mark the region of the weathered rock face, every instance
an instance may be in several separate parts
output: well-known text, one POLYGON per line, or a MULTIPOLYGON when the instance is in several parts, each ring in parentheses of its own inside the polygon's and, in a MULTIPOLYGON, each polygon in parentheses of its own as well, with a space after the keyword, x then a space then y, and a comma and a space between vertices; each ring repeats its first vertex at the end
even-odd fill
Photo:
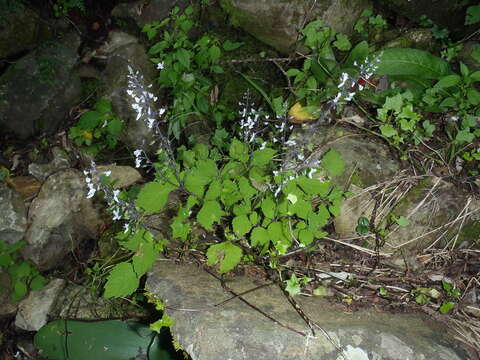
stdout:
POLYGON ((13 300, 11 295, 13 291, 11 282, 10 277, 6 272, 0 271, 0 289, 3 291, 0 291, 0 317, 13 315, 16 313, 18 305, 18 301, 13 300))
POLYGON ((6 130, 21 138, 26 138, 44 132, 53 132, 60 126, 69 110, 77 101, 81 93, 80 78, 72 71, 78 60, 77 50, 80 44, 80 38, 76 32, 63 35, 62 39, 52 40, 44 43, 34 51, 25 56, 9 67, 5 73, 0 77, 0 130, 6 130))
POLYGON ((66 282, 62 279, 53 279, 42 290, 31 291, 27 297, 20 302, 18 311, 15 320, 15 324, 18 328, 29 331, 38 331, 41 327, 47 323, 49 313, 53 307, 59 293, 64 287, 66 282))
POLYGON ((458 34, 465 34, 474 28, 469 28, 464 25, 467 6, 472 5, 465 1, 435 0, 418 0, 414 1, 406 0, 376 0, 375 3, 379 8, 404 16, 414 21, 418 21, 422 15, 426 16, 436 24, 458 34))
MULTIPOLYGON (((213 311, 203 311, 193 312, 166 310, 169 316, 173 316, 176 320, 172 330, 174 336, 194 360, 241 359, 287 360, 291 359, 342 360, 341 347, 349 359, 427 359, 431 358, 449 360, 466 358, 452 345, 447 343, 444 330, 418 316, 369 312, 347 313, 319 298, 295 297, 311 319, 328 332, 329 339, 318 330, 315 337, 304 337, 277 325, 238 299, 233 300, 213 311)), ((209 307, 231 297, 214 278, 194 265, 181 265, 161 260, 149 274, 147 282, 147 289, 164 301, 167 306, 192 309, 209 307)), ((309 333, 306 325, 277 287, 270 286, 247 294, 244 298, 279 321, 291 327, 309 333)), ((228 286, 238 293, 258 286, 247 277, 228 282, 228 286)))
POLYGON ((124 122, 123 141, 135 149, 143 149, 148 151, 156 148, 151 144, 155 141, 152 129, 147 126, 149 117, 157 117, 159 108, 153 99, 149 99, 143 108, 141 116, 137 118, 138 114, 134 109, 137 103, 135 98, 140 95, 149 96, 145 93, 154 91, 149 86, 154 84, 155 70, 153 63, 149 59, 143 46, 139 44, 137 39, 121 31, 112 31, 109 35, 108 48, 103 49, 108 55, 108 61, 102 77, 105 90, 103 96, 111 100, 114 114, 124 122), (130 80, 129 76, 134 76, 138 81, 134 96, 128 94, 130 80))
POLYGON ((220 0, 221 6, 230 15, 232 24, 240 27, 261 41, 284 53, 292 53, 299 36, 298 32, 308 22, 318 17, 325 21, 326 25, 331 26, 335 31, 347 34, 352 34, 353 27, 362 11, 369 6, 369 0, 331 0, 314 2, 302 0, 220 0))
POLYGON ((9 243, 14 243, 22 239, 27 228, 26 208, 21 197, 17 192, 10 188, 4 183, 0 181, 0 238, 9 243))
POLYGON ((146 24, 162 20, 168 16, 171 9, 176 6, 182 9, 186 7, 189 3, 187 0, 154 0, 147 2, 140 0, 141 1, 120 2, 112 11, 112 16, 122 18, 132 19, 140 29, 146 24))
POLYGON ((72 167, 71 166, 71 161, 69 157, 66 152, 62 149, 58 147, 53 147, 52 152, 53 160, 46 164, 31 163, 28 167, 28 172, 40 181, 44 181, 47 177, 55 172, 72 167))
POLYGON ((17 55, 34 48, 37 44, 46 29, 45 25, 37 14, 32 10, 27 8, 20 2, 13 1, 9 8, 0 8, 0 59, 17 55))
POLYGON ((129 166, 105 165, 96 167, 99 173, 104 173, 106 172, 110 174, 108 178, 112 183, 113 188, 126 188, 138 182, 142 179, 141 175, 136 169, 129 166))
POLYGON ((33 200, 30 206, 28 217, 29 226, 25 238, 28 244, 22 249, 23 255, 34 262, 41 270, 50 269, 60 264, 68 253, 77 247, 82 239, 95 237, 99 225, 99 217, 92 204, 91 199, 86 199, 86 186, 82 175, 78 170, 68 169, 51 175, 44 183, 36 199, 33 200))

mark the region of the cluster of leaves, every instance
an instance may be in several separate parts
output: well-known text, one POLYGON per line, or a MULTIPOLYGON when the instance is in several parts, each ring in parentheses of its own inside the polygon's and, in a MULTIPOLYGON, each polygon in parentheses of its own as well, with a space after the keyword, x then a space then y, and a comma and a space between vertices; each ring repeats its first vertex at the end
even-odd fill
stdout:
POLYGON ((382 31, 387 28, 387 23, 381 14, 374 14, 371 9, 367 9, 362 12, 353 29, 360 35, 363 40, 368 40, 373 38, 382 31))
POLYGON ((158 36, 162 39, 157 42, 150 48, 148 53, 161 71, 158 80, 160 87, 169 89, 173 100, 171 108, 167 116, 169 124, 169 134, 173 135, 178 139, 189 118, 193 115, 197 118, 213 118, 218 125, 229 116, 224 106, 211 101, 210 93, 213 87, 212 75, 225 73, 223 67, 219 64, 223 51, 229 51, 239 48, 242 44, 229 41, 221 43, 216 36, 208 33, 193 41, 188 34, 194 25, 193 15, 194 11, 192 6, 188 6, 182 14, 177 6, 171 11, 171 15, 162 21, 158 21, 145 25, 143 29, 150 41, 158 36))
POLYGON ((418 288, 414 289, 411 293, 414 297, 416 302, 421 305, 428 304, 436 304, 436 303, 440 305, 439 310, 440 314, 447 314, 454 308, 456 303, 459 299, 461 295, 460 289, 454 287, 454 285, 449 282, 442 280, 442 287, 443 293, 434 288, 418 288))
MULTIPOLYGON (((324 230, 332 216, 338 216, 344 192, 329 181, 324 181, 304 175, 297 175, 289 171, 275 172, 274 158, 277 152, 273 148, 267 147, 252 151, 248 144, 234 138, 230 143, 227 154, 222 154, 218 149, 199 144, 188 150, 184 146, 178 150, 178 164, 167 167, 160 153, 156 180, 145 185, 138 194, 135 206, 146 214, 156 213, 162 210, 167 202, 170 192, 177 190, 184 195, 184 200, 170 224, 172 238, 196 247, 199 240, 197 233, 210 233, 214 241, 209 243, 206 253, 209 265, 219 265, 219 273, 225 273, 235 268, 240 262, 251 260, 257 256, 268 256, 273 267, 278 256, 284 254, 293 247, 305 247, 327 234, 324 230)), ((165 242, 155 243, 150 232, 138 227, 133 232, 122 235, 122 245, 135 253, 131 260, 116 265, 110 273, 106 287, 105 297, 124 296, 134 291, 138 286, 138 280, 153 263, 158 252, 165 242)), ((337 152, 331 150, 323 156, 320 171, 325 175, 336 176, 343 172, 343 161, 337 152)))
POLYGON ((60 18, 58 17, 63 17, 67 16, 72 9, 77 9, 84 13, 86 12, 84 0, 50 0, 55 17, 60 18))
POLYGON ((29 262, 22 259, 18 252, 25 245, 25 241, 20 241, 13 244, 10 244, 0 239, 0 269, 6 271, 10 277, 12 288, 12 295, 13 300, 17 301, 21 299, 27 294, 29 290, 38 290, 44 287, 46 283, 46 279, 41 275, 36 267, 29 262))
POLYGON ((94 110, 88 111, 82 114, 77 124, 71 127, 69 131, 69 136, 77 146, 85 145, 88 152, 95 155, 101 150, 106 149, 113 149, 117 145, 118 139, 121 133, 123 125, 122 121, 115 117, 112 111, 111 103, 106 99, 101 98, 95 105, 94 110))

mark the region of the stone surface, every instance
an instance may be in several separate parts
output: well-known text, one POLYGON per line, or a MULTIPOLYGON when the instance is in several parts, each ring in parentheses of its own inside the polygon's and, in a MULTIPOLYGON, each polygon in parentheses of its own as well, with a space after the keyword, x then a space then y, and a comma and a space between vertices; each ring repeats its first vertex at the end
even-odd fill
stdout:
POLYGON ((10 278, 6 272, 0 271, 0 317, 14 315, 17 311, 18 306, 18 302, 13 300, 11 294, 12 294, 12 290, 10 278))
MULTIPOLYGON (((388 237, 383 249, 396 251, 400 249, 424 249, 433 244, 437 247, 443 247, 451 241, 455 243, 455 238, 461 224, 464 229, 479 223, 480 217, 480 203, 472 199, 465 193, 451 184, 438 177, 426 177, 420 181, 398 202, 390 213, 397 217, 403 216, 409 220, 409 226, 394 226, 388 233, 388 237), (471 212, 471 216, 462 219, 461 215, 471 212)), ((461 244, 457 237, 456 246, 461 244)))
POLYGON ((67 153, 62 149, 58 147, 53 147, 52 152, 53 160, 46 164, 31 163, 28 167, 28 170, 30 174, 34 176, 38 180, 43 182, 46 178, 55 172, 72 167, 71 166, 71 161, 67 153))
POLYGON ((58 129, 70 109, 78 101, 81 91, 80 80, 73 70, 78 60, 78 55, 77 51, 80 44, 80 37, 75 31, 64 35, 59 39, 46 41, 34 51, 23 57, 14 64, 10 66, 0 78, 0 130, 8 131, 23 139, 46 132, 50 133, 58 129))
POLYGON ((38 331, 41 327, 47 323, 49 313, 53 307, 59 293, 65 287, 65 280, 61 279, 53 279, 42 290, 31 291, 27 297, 20 302, 15 321, 15 324, 18 328, 29 331, 38 331))
POLYGON ((112 183, 114 188, 125 188, 130 186, 142 180, 142 176, 136 169, 129 166, 106 165, 102 165, 97 167, 97 172, 102 173, 109 172, 110 174, 108 178, 112 183))
POLYGON ((0 59, 15 56, 32 49, 36 46, 47 30, 46 22, 42 22, 38 14, 26 7, 19 1, 11 1, 11 6, 6 8, 4 4, 0 10, 0 59))
POLYGON ((150 91, 155 92, 154 88, 148 88, 149 84, 154 86, 156 73, 154 66, 147 55, 144 46, 140 44, 137 39, 121 31, 110 31, 108 45, 103 50, 108 58, 106 67, 102 75, 102 82, 105 90, 103 96, 107 98, 111 101, 113 110, 116 116, 124 122, 124 128, 122 139, 127 145, 135 149, 142 149, 146 151, 152 151, 157 148, 153 145, 155 140, 152 129, 148 128, 147 121, 148 116, 146 116, 147 110, 154 114, 158 114, 159 107, 154 101, 150 101, 148 105, 144 107, 144 112, 141 117, 137 120, 137 113, 132 107, 135 103, 135 98, 127 94, 128 83, 129 81, 128 77, 132 72, 139 75, 140 82, 144 88, 150 91))
POLYGON ((171 9, 176 6, 182 9, 186 7, 189 3, 187 0, 157 0, 147 1, 141 0, 125 3, 127 2, 122 2, 116 5, 112 12, 112 16, 122 18, 132 19, 140 29, 147 24, 156 21, 161 21, 169 15, 171 9))
POLYGON ((77 247, 81 240, 95 237, 100 225, 99 216, 90 199, 86 199, 86 187, 83 175, 76 169, 67 169, 51 175, 44 183, 37 197, 31 203, 28 216, 29 226, 25 238, 28 244, 22 249, 23 255, 34 262, 41 270, 50 269, 62 263, 66 255, 77 247))
POLYGON ((401 15, 415 21, 419 21, 422 15, 426 16, 436 24, 453 32, 457 35, 464 35, 469 34, 477 28, 479 24, 468 27, 464 25, 466 10, 470 4, 466 1, 436 0, 418 0, 414 1, 406 0, 378 0, 374 2, 380 9, 401 15))
MULTIPOLYGON (((182 311, 166 310, 167 314, 176 318, 172 330, 174 336, 194 360, 243 359, 282 360, 314 359, 331 360, 344 359, 337 347, 341 347, 350 359, 387 359, 392 360, 425 359, 457 360, 466 358, 461 351, 445 341, 454 337, 445 336, 445 329, 427 321, 419 315, 391 314, 368 311, 348 313, 317 297, 297 297, 296 299, 310 318, 327 331, 330 340, 318 330, 315 337, 305 337, 277 325, 238 299, 233 300, 213 311, 182 311)), ((164 301, 166 305, 179 308, 200 309, 217 304, 230 297, 215 278, 193 265, 182 265, 167 261, 159 261, 148 275, 147 289, 164 301)), ((244 295, 245 299, 288 326, 306 332, 308 328, 278 288, 271 286, 244 295)), ((251 279, 241 277, 226 283, 238 293, 258 286, 251 279)))
POLYGON ((52 319, 61 318, 68 319, 93 320, 119 318, 126 317, 125 301, 122 299, 106 299, 101 297, 95 296, 91 288, 74 284, 68 284, 58 294, 54 307, 50 310, 49 314, 52 319))
POLYGON ((284 53, 288 54, 295 50, 295 44, 299 36, 298 31, 307 23, 319 17, 329 26, 338 32, 349 34, 353 33, 353 27, 362 11, 369 6, 369 0, 331 0, 314 2, 302 0, 294 0, 290 1, 280 0, 220 0, 221 6, 230 16, 232 24, 240 27, 261 41, 284 53))
POLYGON ((27 219, 26 208, 20 195, 14 190, 9 187, 4 183, 0 181, 0 238, 9 243, 14 243, 22 239, 27 228, 27 219))
POLYGON ((392 40, 388 41, 382 48, 414 48, 427 51, 433 51, 436 45, 433 39, 432 33, 432 29, 417 28, 413 28, 401 33, 401 35, 392 40))
POLYGON ((388 147, 383 143, 347 127, 325 125, 323 126, 313 127, 307 126, 295 130, 290 139, 296 143, 293 148, 289 157, 294 157, 300 148, 304 148, 308 147, 313 149, 312 153, 308 158, 309 160, 307 166, 314 166, 319 164, 320 160, 327 151, 333 149, 340 153, 345 164, 345 171, 340 175, 332 179, 341 187, 346 186, 349 182, 363 188, 377 184, 392 177, 397 174, 400 169, 400 164, 391 154, 388 147))
POLYGON ((41 184, 35 177, 31 176, 16 176, 9 179, 9 185, 21 196, 24 201, 30 200, 37 195, 39 190, 40 190, 41 184))

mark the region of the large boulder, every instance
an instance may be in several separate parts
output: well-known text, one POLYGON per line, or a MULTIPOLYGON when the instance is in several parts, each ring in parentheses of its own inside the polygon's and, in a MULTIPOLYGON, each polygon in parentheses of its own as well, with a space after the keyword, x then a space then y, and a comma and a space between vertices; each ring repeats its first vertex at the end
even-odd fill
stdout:
POLYGON ((22 239, 27 228, 27 224, 26 209, 23 201, 20 195, 14 190, 9 187, 4 183, 0 181, 0 238, 9 243, 14 243, 22 239))
POLYGON ((11 6, 0 6, 0 59, 15 56, 32 49, 36 46, 41 38, 45 37, 47 28, 45 24, 35 12, 25 6, 19 1, 11 1, 11 6))
POLYGON ((24 256, 32 261, 42 270, 50 269, 61 264, 64 260, 66 255, 77 247, 81 240, 96 237, 100 223, 99 216, 90 199, 86 199, 86 187, 84 177, 77 169, 67 169, 51 175, 44 183, 38 195, 31 203, 28 216, 29 227, 25 236, 27 244, 22 250, 24 256))
POLYGON ((468 34, 476 30, 475 25, 468 27, 464 25, 465 21, 466 10, 468 6, 474 4, 466 1, 436 0, 432 2, 432 0, 418 0, 414 1, 408 0, 374 0, 375 4, 381 9, 394 13, 399 14, 414 21, 419 21, 423 15, 432 20, 434 24, 447 29, 458 35, 468 34))
POLYGON ((189 3, 187 0, 154 0, 147 2, 140 0, 141 1, 119 2, 115 7, 112 11, 112 16, 131 20, 141 29, 147 24, 156 21, 161 21, 169 15, 171 9, 176 6, 182 9, 186 7, 189 3))
MULTIPOLYGON (((391 314, 370 311, 348 313, 318 297, 299 297, 295 298, 306 314, 327 332, 328 337, 318 328, 315 336, 304 337, 284 327, 279 326, 239 299, 235 299, 211 312, 206 309, 227 299, 233 295, 224 291, 219 281, 194 265, 183 265, 168 261, 160 261, 148 275, 147 284, 148 291, 158 297, 168 306, 166 313, 176 319, 172 328, 173 335, 194 360, 241 359, 290 360, 337 360, 345 358, 362 360, 373 359, 422 359, 457 360, 466 358, 461 351, 448 341, 452 339, 439 324, 431 323, 419 315, 391 314), (193 309, 186 312, 180 309, 193 309)), ((242 296, 249 302, 285 325, 308 334, 308 327, 277 286, 271 285, 242 296)), ((228 281, 228 287, 239 293, 258 286, 251 279, 241 277, 228 281)))
POLYGON ((73 71, 78 59, 77 51, 80 44, 80 37, 76 32, 70 32, 59 39, 46 41, 34 51, 23 57, 14 64, 10 66, 0 78, 0 130, 8 131, 23 139, 45 132, 49 133, 58 129, 62 124, 71 107, 75 105, 81 93, 80 80, 77 74, 73 71))
POLYGON ((103 96, 111 101, 113 110, 116 116, 123 121, 124 125, 122 140, 129 146, 135 149, 142 149, 146 151, 154 150, 155 135, 153 129, 149 127, 149 120, 158 118, 160 108, 156 99, 154 86, 156 73, 155 68, 146 53, 144 46, 139 43, 138 39, 126 33, 119 31, 110 31, 108 44, 102 50, 108 58, 106 67, 102 74, 102 81, 104 89, 103 96), (140 115, 137 109, 141 108, 140 115))
POLYGON ((295 46, 299 36, 299 31, 306 23, 319 17, 324 20, 325 24, 332 27, 335 31, 351 35, 354 26, 359 16, 369 5, 369 0, 335 0, 317 1, 293 0, 220 0, 221 6, 230 16, 232 24, 240 27, 261 41, 284 53, 288 54, 295 50, 295 46))

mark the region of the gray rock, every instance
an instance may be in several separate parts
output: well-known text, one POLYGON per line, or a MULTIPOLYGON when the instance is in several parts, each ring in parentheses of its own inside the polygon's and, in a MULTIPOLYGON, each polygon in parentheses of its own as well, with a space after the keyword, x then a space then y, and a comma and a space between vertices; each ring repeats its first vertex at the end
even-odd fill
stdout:
POLYGON ((10 277, 6 272, 0 270, 0 289, 3 291, 0 291, 0 317, 7 316, 15 315, 17 311, 18 305, 18 301, 13 300, 11 295, 13 291, 11 282, 10 277))
POLYGON ((49 176, 55 172, 60 171, 58 170, 66 169, 71 167, 71 162, 69 157, 67 153, 62 149, 58 147, 54 147, 52 150, 53 160, 46 164, 41 164, 33 163, 29 164, 28 169, 29 173, 35 177, 38 181, 43 181, 49 176))
POLYGON ((389 149, 386 145, 374 138, 346 127, 325 125, 326 126, 306 126, 295 131, 290 138, 295 144, 289 156, 291 158, 295 156, 301 149, 309 148, 313 149, 312 154, 308 156, 308 161, 307 166, 313 166, 318 165, 323 155, 331 149, 335 150, 340 153, 345 164, 345 171, 340 175, 332 179, 340 186, 345 187, 349 182, 363 188, 377 184, 390 178, 397 174, 400 169, 400 164, 391 154, 389 149))
POLYGON ((51 133, 59 128, 71 107, 78 101, 81 91, 80 80, 73 70, 78 60, 78 55, 77 51, 80 44, 80 37, 74 32, 64 35, 61 39, 46 41, 34 51, 23 57, 11 66, 7 70, 0 78, 0 128, 4 128, 21 138, 25 138, 45 132, 51 133))
MULTIPOLYGON (((353 359, 438 359, 449 360, 466 359, 462 351, 446 341, 454 337, 445 336, 445 329, 417 315, 391 314, 368 311, 348 313, 318 297, 295 297, 307 315, 327 332, 329 339, 319 329, 314 337, 304 337, 292 331, 277 325, 238 299, 233 300, 213 311, 184 311, 166 310, 167 314, 175 318, 172 330, 174 336, 194 360, 241 359, 285 360, 312 359, 332 360, 353 359), (338 350, 343 347, 344 355, 338 350)), ((182 265, 167 261, 160 261, 148 275, 147 284, 148 291, 164 301, 166 305, 178 308, 203 309, 231 297, 214 278, 194 265, 182 265)), ((308 328, 279 289, 273 285, 244 295, 245 299, 284 324, 308 334, 308 328)), ((240 277, 226 283, 238 293, 258 286, 251 279, 240 277)))
POLYGON ((36 46, 43 36, 47 28, 40 18, 35 12, 28 8, 18 1, 11 1, 11 6, 4 7, 0 8, 0 59, 15 56, 32 49, 36 46))
POLYGON ((97 171, 102 174, 109 173, 108 179, 112 182, 114 188, 125 188, 130 186, 142 180, 142 176, 136 169, 129 166, 106 165, 102 165, 97 167, 97 171))
POLYGON ((17 192, 10 188, 4 183, 0 181, 0 238, 5 241, 12 244, 22 239, 27 228, 27 215, 25 206, 21 197, 17 192))
POLYGON ((41 327, 47 323, 48 317, 49 314, 54 305, 58 295, 65 285, 65 280, 61 279, 53 279, 42 290, 31 291, 27 297, 20 302, 15 321, 15 325, 19 328, 28 331, 38 331, 41 327))
POLYGON ((290 54, 294 49, 299 36, 298 31, 308 22, 319 17, 329 26, 338 32, 349 34, 353 33, 353 27, 362 11, 369 6, 369 0, 339 0, 317 1, 313 2, 301 0, 286 1, 272 0, 220 0, 221 6, 230 16, 232 24, 240 27, 261 41, 284 53, 290 54))
POLYGON ((148 103, 143 107, 144 111, 137 121, 137 113, 132 106, 136 103, 134 97, 127 93, 129 81, 129 75, 134 74, 142 88, 136 87, 137 91, 153 93, 157 93, 154 88, 156 71, 153 64, 147 55, 144 46, 138 43, 137 39, 121 31, 112 31, 109 35, 108 46, 103 49, 108 58, 106 67, 102 75, 102 82, 105 90, 103 96, 107 98, 111 101, 113 110, 116 116, 124 122, 124 128, 122 139, 127 145, 135 149, 142 149, 146 151, 151 151, 156 149, 154 143, 156 139, 152 130, 148 127, 147 123, 149 118, 148 113, 152 114, 155 118, 158 117, 159 106, 153 99, 149 99, 148 103))
POLYGON ((466 10, 469 2, 444 0, 436 0, 432 2, 431 0, 418 0, 414 1, 406 0, 377 0, 376 5, 381 9, 393 13, 399 14, 412 20, 419 21, 421 16, 424 15, 441 27, 446 28, 458 35, 463 34, 468 34, 475 30, 475 25, 468 27, 464 25, 466 10))
POLYGON ((182 9, 186 7, 189 3, 187 0, 157 0, 147 1, 141 0, 139 1, 122 2, 116 5, 111 14, 115 17, 124 18, 133 20, 140 29, 147 24, 156 21, 161 21, 169 15, 171 9, 176 6, 182 9))
POLYGON ((76 248, 82 239, 95 237, 100 224, 99 216, 90 199, 86 199, 86 187, 83 175, 76 169, 67 169, 51 175, 44 183, 37 197, 31 203, 28 216, 29 226, 25 238, 28 244, 22 249, 23 255, 34 262, 41 270, 50 269, 60 264, 68 253, 76 248))
POLYGON ((107 299, 96 296, 90 287, 81 286, 76 284, 67 284, 58 295, 54 307, 49 311, 49 317, 54 318, 93 320, 118 318, 125 317, 126 311, 126 302, 122 299, 107 299))

